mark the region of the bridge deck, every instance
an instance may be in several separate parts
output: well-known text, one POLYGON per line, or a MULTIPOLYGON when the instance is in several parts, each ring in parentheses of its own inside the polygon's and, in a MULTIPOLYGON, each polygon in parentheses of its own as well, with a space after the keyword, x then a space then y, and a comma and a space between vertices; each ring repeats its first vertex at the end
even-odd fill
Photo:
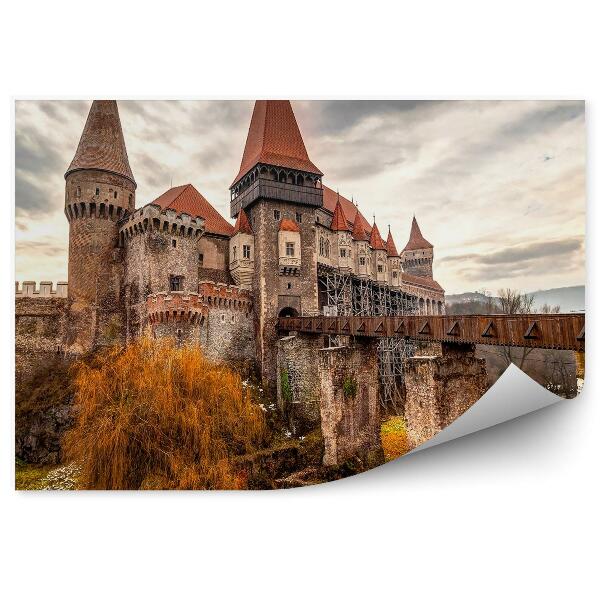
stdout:
POLYGON ((455 343, 468 343, 584 351, 584 313, 572 314, 475 315, 412 316, 388 317, 361 317, 357 316, 341 317, 308 316, 279 318, 277 324, 278 329, 283 332, 295 331, 304 333, 374 337, 403 337, 423 341, 433 341, 455 343))

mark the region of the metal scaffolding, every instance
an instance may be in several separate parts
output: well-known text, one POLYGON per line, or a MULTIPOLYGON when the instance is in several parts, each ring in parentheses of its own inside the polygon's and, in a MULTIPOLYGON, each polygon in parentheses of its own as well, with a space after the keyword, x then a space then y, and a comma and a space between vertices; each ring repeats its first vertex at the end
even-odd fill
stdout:
MULTIPOLYGON (((320 294, 320 302, 323 314, 331 316, 395 316, 415 314, 418 309, 418 301, 416 297, 399 290, 392 289, 388 285, 357 277, 349 273, 333 269, 320 268, 318 274, 318 282, 320 294)), ((403 370, 406 359, 414 354, 415 346, 403 337, 382 338, 378 343, 378 372, 380 388, 379 393, 380 401, 384 407, 399 412, 401 408, 403 377, 403 370)), ((335 345, 339 343, 337 339, 330 339, 329 343, 335 345)))

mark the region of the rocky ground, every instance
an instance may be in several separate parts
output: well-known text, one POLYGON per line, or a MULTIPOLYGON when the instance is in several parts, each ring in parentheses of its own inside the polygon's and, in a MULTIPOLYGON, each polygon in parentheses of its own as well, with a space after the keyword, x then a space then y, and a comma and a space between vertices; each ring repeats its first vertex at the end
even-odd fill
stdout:
POLYGON ((15 489, 20 490, 74 490, 77 486, 77 478, 79 474, 79 469, 77 465, 73 463, 68 465, 54 466, 45 466, 18 464, 16 466, 15 489))

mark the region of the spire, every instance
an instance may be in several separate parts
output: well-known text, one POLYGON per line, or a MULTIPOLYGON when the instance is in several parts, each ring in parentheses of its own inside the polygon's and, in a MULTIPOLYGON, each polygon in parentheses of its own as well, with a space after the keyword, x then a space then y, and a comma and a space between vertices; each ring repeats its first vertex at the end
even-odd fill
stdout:
POLYGON ((388 252, 388 256, 391 257, 399 257, 399 254, 396 248, 391 232, 391 228, 389 228, 388 234, 386 242, 386 247, 388 252))
POLYGON ((331 225, 331 229, 334 231, 350 231, 349 226, 339 199, 339 194, 333 215, 331 225))
POLYGON ((374 220, 372 228, 369 241, 371 247, 375 250, 386 250, 384 243, 377 226, 374 220))
POLYGON ((433 245, 424 238, 421 232, 415 216, 413 216, 410 235, 409 240, 405 247, 403 251, 410 250, 415 250, 433 248, 433 245))
POLYGON ((366 241, 369 239, 364 229, 362 222, 361 215, 357 209, 354 221, 352 233, 353 239, 357 241, 366 241))
POLYGON ((116 100, 93 100, 74 158, 65 174, 65 178, 72 172, 83 169, 94 169, 111 172, 125 177, 135 184, 133 174, 130 167, 116 100))
POLYGON ((233 234, 234 235, 239 232, 244 233, 249 235, 253 235, 253 232, 251 226, 244 209, 241 209, 239 213, 234 227, 233 234))
POLYGON ((290 168, 315 174, 322 175, 322 173, 311 161, 306 150, 300 131, 289 100, 256 100, 239 172, 234 181, 233 185, 258 163, 290 168))

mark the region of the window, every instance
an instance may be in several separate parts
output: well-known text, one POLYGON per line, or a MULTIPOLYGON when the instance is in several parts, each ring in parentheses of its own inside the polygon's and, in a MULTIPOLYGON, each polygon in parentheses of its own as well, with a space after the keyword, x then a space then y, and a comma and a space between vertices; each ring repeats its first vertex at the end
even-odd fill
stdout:
POLYGON ((397 271, 393 271, 392 274, 392 276, 394 279, 397 278, 397 271))
POLYGON ((366 257, 363 256, 359 257, 359 262, 360 266, 365 266, 366 263, 365 258, 366 257))
POLYGON ((172 239, 172 247, 174 247, 175 248, 177 244, 177 243, 176 239, 172 239))
POLYGON ((273 216, 275 220, 280 220, 281 216, 281 214, 279 210, 275 209, 273 212, 273 216))
POLYGON ((246 259, 250 259, 251 257, 251 252, 250 245, 243 245, 243 258, 246 259))
POLYGON ((114 191, 114 195, 113 193, 114 199, 117 199, 117 191, 114 191))
POLYGON ((340 251, 340 257, 345 258, 346 258, 346 248, 341 248, 340 251))
POLYGON ((320 218, 317 214, 316 218, 316 222, 319 223, 320 223, 320 218))
POLYGON ((173 291, 180 291, 182 290, 183 282, 183 278, 184 277, 180 276, 171 275, 170 278, 170 290, 173 291))
POLYGON ((383 273, 383 266, 382 264, 378 264, 377 268, 378 272, 379 273, 383 273))
POLYGON ((302 214, 298 212, 296 212, 296 222, 301 223, 302 223, 302 214))
POLYGON ((200 253, 198 256, 199 262, 199 266, 203 266, 203 262, 204 256, 203 258, 203 253, 200 253))
POLYGON ((95 194, 97 197, 100 193, 100 191, 98 187, 97 186, 95 190, 95 194))
POLYGON ((287 282, 289 283, 287 283, 287 288, 288 290, 292 289, 292 283, 287 282))
POLYGON ((293 257, 295 253, 295 246, 294 242, 286 242, 286 256, 291 257, 293 257))
POLYGON ((77 198, 81 197, 81 187, 79 186, 77 186, 76 191, 76 196, 77 198))
POLYGON ((237 260, 237 246, 233 246, 233 259, 234 261, 237 260))

